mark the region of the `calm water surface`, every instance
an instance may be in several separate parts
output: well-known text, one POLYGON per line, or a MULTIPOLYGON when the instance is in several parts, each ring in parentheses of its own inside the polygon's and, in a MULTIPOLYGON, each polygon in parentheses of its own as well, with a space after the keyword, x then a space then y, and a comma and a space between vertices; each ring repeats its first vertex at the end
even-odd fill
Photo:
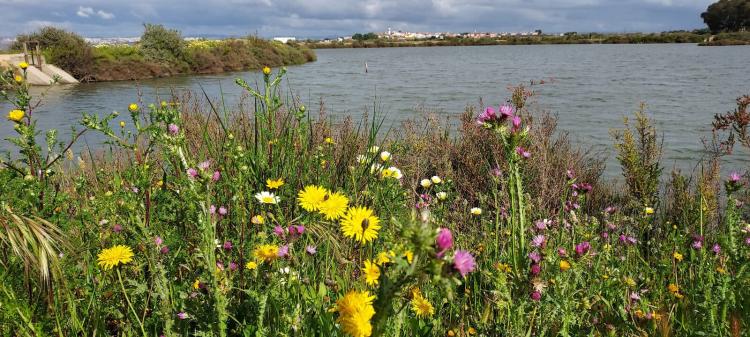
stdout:
MULTIPOLYGON (((701 138, 709 135, 712 115, 733 109, 736 97, 750 92, 748 65, 750 46, 701 48, 690 44, 672 45, 591 45, 505 46, 359 49, 317 50, 318 62, 289 68, 286 86, 295 92, 312 111, 316 111, 322 98, 328 112, 335 116, 359 116, 376 102, 388 123, 397 126, 399 121, 413 116, 420 107, 451 116, 459 115, 468 104, 477 104, 481 97, 486 104, 498 105, 508 96, 507 86, 542 79, 553 82, 536 87, 538 106, 558 115, 560 128, 571 132, 577 142, 604 150, 609 154, 608 175, 615 176, 617 172, 609 129, 620 126, 623 118, 638 108, 640 102, 645 102, 663 134, 666 151, 664 163, 690 169, 701 153, 701 138), (364 73, 365 61, 369 71, 364 73)), ((142 81, 139 88, 132 82, 95 83, 51 88, 44 103, 36 112, 40 128, 56 127, 65 133, 78 121, 82 112, 105 114, 114 110, 125 111, 128 104, 136 99, 140 88, 146 101, 171 89, 206 90, 210 97, 218 97, 221 92, 230 107, 243 92, 233 83, 238 76, 252 82, 259 80, 258 72, 239 72, 216 75, 177 77, 142 81)), ((747 168, 750 161, 747 153, 737 153, 726 160, 725 168, 747 168)), ((13 131, 7 122, 0 124, 0 136, 6 137, 13 131)), ((96 143, 98 138, 90 134, 84 142, 96 143)))

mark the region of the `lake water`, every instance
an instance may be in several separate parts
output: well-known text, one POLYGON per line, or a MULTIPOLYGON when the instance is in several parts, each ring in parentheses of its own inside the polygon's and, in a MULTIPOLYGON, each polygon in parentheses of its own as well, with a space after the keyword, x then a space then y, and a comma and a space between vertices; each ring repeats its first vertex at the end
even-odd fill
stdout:
MULTIPOLYGON (((508 97, 507 86, 542 79, 552 82, 535 88, 539 106, 559 115, 559 127, 572 133, 576 141, 609 151, 608 175, 615 176, 619 169, 615 161, 609 129, 622 126, 622 117, 631 115, 644 101, 664 136, 665 149, 664 164, 689 169, 701 155, 701 137, 710 136, 712 115, 733 109, 736 97, 750 93, 749 73, 750 46, 724 47, 700 47, 690 44, 670 45, 582 45, 504 46, 358 49, 317 50, 318 61, 300 66, 289 67, 286 85, 297 94, 312 112, 317 111, 321 98, 332 116, 357 116, 377 102, 389 125, 397 126, 399 121, 414 116, 417 108, 422 107, 445 115, 458 116, 468 104, 477 104, 481 97, 486 104, 497 105, 508 97), (363 70, 366 61, 369 73, 363 70)), ((176 77, 141 81, 138 88, 131 82, 94 83, 50 88, 44 105, 36 111, 41 129, 55 127, 64 132, 79 120, 82 112, 105 114, 114 110, 125 111, 128 104, 136 99, 139 89, 143 91, 145 100, 154 100, 156 91, 165 93, 172 89, 206 90, 211 97, 217 97, 221 91, 230 106, 242 92, 234 83, 234 78, 241 77, 252 83, 259 79, 258 72, 240 72, 215 75, 176 77)), ((750 161, 747 154, 738 152, 725 160, 725 169, 746 169, 750 161)), ((9 122, 1 122, 0 137, 5 138, 13 131, 9 122)), ((87 136, 85 142, 96 143, 95 137, 87 136)))

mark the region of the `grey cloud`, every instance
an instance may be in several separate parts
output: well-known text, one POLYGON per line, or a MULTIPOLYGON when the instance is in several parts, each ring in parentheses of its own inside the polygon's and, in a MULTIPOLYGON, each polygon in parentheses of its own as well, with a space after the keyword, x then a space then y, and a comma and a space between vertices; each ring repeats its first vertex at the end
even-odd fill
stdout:
POLYGON ((88 36, 132 36, 141 34, 143 22, 160 23, 182 30, 185 35, 212 35, 235 36, 257 33, 262 36, 291 35, 300 37, 344 35, 360 32, 394 29, 428 31, 513 31, 539 29, 551 32, 578 31, 654 31, 702 28, 703 24, 699 15, 713 0, 413 0, 409 1, 389 0, 212 0, 127 0, 98 1, 92 0, 0 0, 0 12, 4 13, 4 19, 0 24, 0 35, 12 35, 34 29, 42 23, 62 26, 88 36))

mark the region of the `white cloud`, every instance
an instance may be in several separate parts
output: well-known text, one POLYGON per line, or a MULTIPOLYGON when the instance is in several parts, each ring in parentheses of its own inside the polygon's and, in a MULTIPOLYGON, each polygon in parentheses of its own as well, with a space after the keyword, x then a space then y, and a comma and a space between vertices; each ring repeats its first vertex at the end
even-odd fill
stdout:
POLYGON ((115 16, 113 13, 102 10, 95 10, 94 8, 90 7, 79 6, 78 10, 76 13, 77 16, 84 18, 89 18, 95 15, 96 16, 102 19, 107 20, 113 19, 115 16))
POLYGON ((96 14, 101 18, 105 20, 109 20, 114 18, 115 17, 113 13, 102 11, 104 10, 98 10, 96 14))
POLYGON ((79 6, 79 10, 75 13, 80 17, 88 18, 89 17, 95 13, 93 8, 91 7, 87 7, 79 6))

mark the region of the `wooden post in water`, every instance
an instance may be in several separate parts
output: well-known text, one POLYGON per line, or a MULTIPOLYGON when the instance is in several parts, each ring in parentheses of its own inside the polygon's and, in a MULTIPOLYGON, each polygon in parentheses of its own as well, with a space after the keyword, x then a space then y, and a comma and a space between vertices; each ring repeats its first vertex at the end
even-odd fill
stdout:
POLYGON ((24 61, 25 62, 28 64, 29 60, 28 59, 28 51, 27 42, 23 42, 24 61))

